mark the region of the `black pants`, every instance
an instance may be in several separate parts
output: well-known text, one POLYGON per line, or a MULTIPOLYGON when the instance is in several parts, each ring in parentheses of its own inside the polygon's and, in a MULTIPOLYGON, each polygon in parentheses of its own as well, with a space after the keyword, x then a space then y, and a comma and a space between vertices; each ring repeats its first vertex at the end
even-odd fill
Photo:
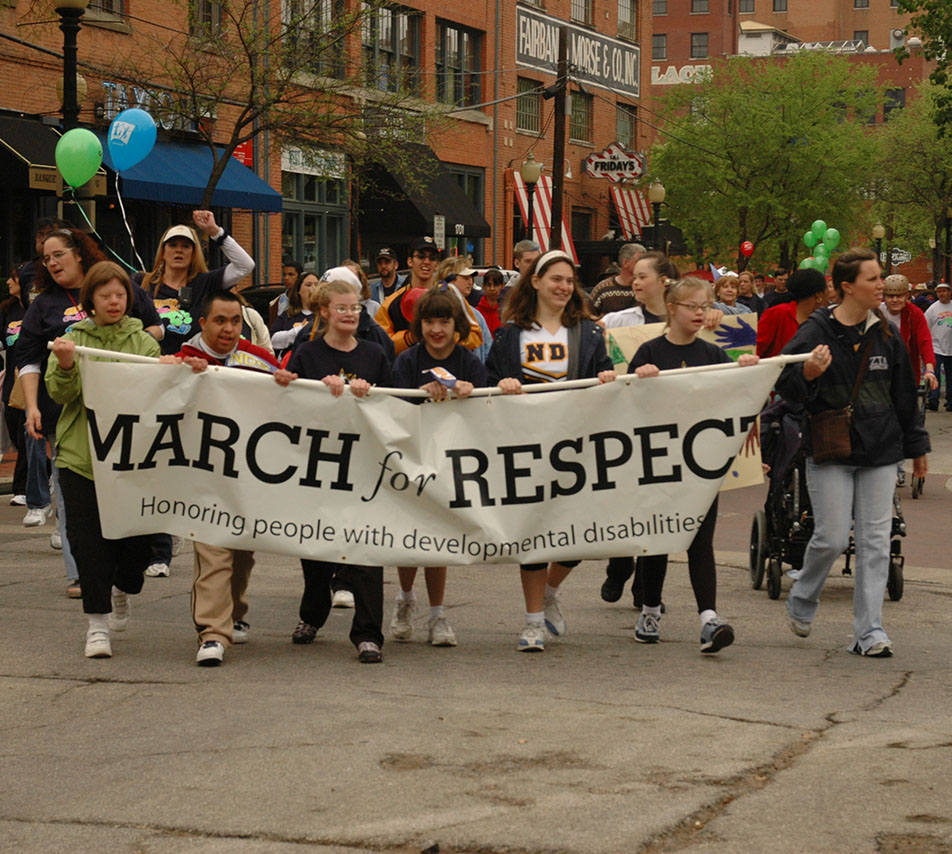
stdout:
POLYGON ((324 625, 330 613, 332 600, 331 591, 332 577, 336 574, 354 594, 355 608, 349 638, 356 647, 365 640, 382 646, 384 641, 382 630, 383 612, 383 570, 381 566, 353 565, 302 559, 302 567, 305 583, 299 614, 301 620, 318 628, 324 625))
POLYGON ((644 583, 643 578, 643 557, 614 557, 609 559, 606 569, 606 576, 623 587, 627 580, 634 575, 631 590, 632 594, 637 595, 636 591, 640 590, 643 596, 644 583))
MULTIPOLYGON (((689 574, 699 613, 706 610, 716 610, 716 567, 714 557, 713 539, 716 523, 718 502, 716 498, 711 506, 688 551, 689 574)), ((644 605, 650 607, 660 607, 668 559, 668 555, 651 555, 643 558, 644 582, 644 605)))
POLYGON ((151 537, 151 556, 150 563, 162 563, 168 565, 171 563, 172 555, 172 539, 170 534, 153 534, 151 537))
POLYGON ((77 565, 82 592, 84 613, 103 614, 112 612, 111 591, 112 585, 129 594, 138 594, 143 586, 143 574, 150 561, 151 549, 151 534, 112 540, 103 537, 94 482, 68 469, 59 468, 59 480, 66 511, 66 529, 70 547, 77 565))
POLYGON ((27 471, 28 462, 27 457, 24 432, 25 422, 25 411, 5 405, 4 410, 4 418, 11 441, 17 453, 17 458, 14 469, 12 487, 13 495, 25 495, 26 491, 27 471))

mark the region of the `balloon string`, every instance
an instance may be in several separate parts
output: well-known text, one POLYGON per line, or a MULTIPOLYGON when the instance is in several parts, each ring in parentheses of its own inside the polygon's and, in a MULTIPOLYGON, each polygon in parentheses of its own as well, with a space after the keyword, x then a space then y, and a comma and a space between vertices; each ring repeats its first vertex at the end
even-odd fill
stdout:
POLYGON ((119 261, 123 265, 133 272, 138 272, 135 267, 128 263, 109 246, 98 232, 87 216, 81 204, 75 197, 74 187, 68 186, 75 205, 91 231, 99 240, 101 245, 119 261))
POLYGON ((120 207, 122 218, 128 234, 130 238, 131 245, 142 270, 145 270, 146 268, 137 250, 132 232, 127 220, 127 218, 120 189, 120 174, 118 170, 116 172, 116 192, 120 207))

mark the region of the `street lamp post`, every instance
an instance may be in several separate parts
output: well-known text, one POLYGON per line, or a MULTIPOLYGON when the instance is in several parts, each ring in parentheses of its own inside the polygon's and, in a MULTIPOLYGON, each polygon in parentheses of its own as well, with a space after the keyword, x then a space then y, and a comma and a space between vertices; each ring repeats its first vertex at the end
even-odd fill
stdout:
POLYGON ((530 151, 527 159, 522 165, 520 169, 520 173, 527 190, 528 224, 528 239, 533 240, 533 204, 535 187, 540 178, 543 167, 543 164, 535 160, 533 152, 530 151))
POLYGON ((876 242, 877 261, 882 265, 882 242, 885 236, 885 227, 881 224, 876 224, 872 230, 872 234, 876 242))
POLYGON ((77 35, 80 28, 80 21, 90 0, 56 0, 56 11, 60 18, 60 28, 64 35, 63 97, 62 106, 64 132, 74 128, 78 125, 79 113, 80 109, 77 97, 77 35))
POLYGON ((950 272, 950 262, 952 262, 952 207, 949 207, 946 212, 945 231, 945 255, 944 280, 947 284, 952 280, 952 272, 950 272))
POLYGON ((934 236, 929 238, 929 244, 932 257, 932 278, 931 282, 934 287, 938 280, 939 258, 939 249, 935 238, 934 236))
POLYGON ((653 209, 654 248, 659 250, 663 247, 660 235, 660 211, 661 205, 664 201, 666 193, 664 186, 659 180, 655 180, 649 187, 648 192, 648 196, 653 209))

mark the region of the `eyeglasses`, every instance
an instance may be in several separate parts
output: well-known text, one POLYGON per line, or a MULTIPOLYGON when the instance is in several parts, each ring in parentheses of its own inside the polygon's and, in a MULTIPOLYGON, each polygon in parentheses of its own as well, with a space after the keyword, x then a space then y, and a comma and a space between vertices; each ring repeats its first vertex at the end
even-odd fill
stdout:
POLYGON ((44 267, 47 267, 51 261, 56 261, 57 263, 65 256, 69 254, 71 250, 58 250, 60 251, 55 251, 48 255, 42 257, 41 262, 44 267))
POLYGON ((354 314, 358 315, 363 311, 363 306, 359 304, 351 306, 343 305, 336 305, 331 307, 332 310, 341 315, 348 314, 354 314))
POLYGON ((438 260, 438 256, 434 253, 425 253, 415 252, 413 255, 414 258, 418 260, 423 260, 435 262, 438 260))
POLYGON ((689 312, 694 313, 700 310, 706 312, 712 308, 712 303, 706 303, 700 304, 692 302, 676 302, 675 305, 685 307, 689 312))

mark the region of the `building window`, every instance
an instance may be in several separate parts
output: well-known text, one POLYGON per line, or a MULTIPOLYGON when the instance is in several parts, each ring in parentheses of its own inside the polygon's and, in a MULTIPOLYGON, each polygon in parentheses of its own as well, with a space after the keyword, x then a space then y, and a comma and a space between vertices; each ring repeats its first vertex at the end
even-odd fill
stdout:
POLYGON ((652 34, 652 60, 664 60, 667 58, 666 49, 666 34, 652 34))
POLYGON ((854 0, 854 9, 869 9, 869 0, 854 0))
MULTIPOLYGON (((446 163, 446 168, 479 213, 483 215, 484 209, 485 187, 485 172, 483 168, 446 163)), ((482 248, 484 240, 473 240, 464 236, 451 235, 447 232, 445 251, 447 255, 461 254, 467 254, 471 255, 475 264, 481 264, 483 260, 482 248)))
POLYGON ((283 20, 288 42, 287 58, 289 66, 327 77, 343 78, 344 70, 343 46, 333 33, 335 15, 340 15, 343 11, 342 0, 283 0, 283 20), (325 37, 326 33, 331 33, 330 38, 325 37))
POLYGON ((398 8, 384 8, 372 9, 369 4, 363 3, 364 17, 362 23, 362 43, 365 77, 369 86, 387 91, 417 93, 419 89, 420 45, 420 16, 416 11, 398 8))
POLYGON ((690 55, 692 59, 703 58, 708 58, 708 33, 691 33, 691 48, 690 55))
POLYGON ((98 13, 109 16, 120 17, 124 14, 124 4, 123 0, 90 0, 88 11, 94 13, 98 13))
POLYGON ((636 15, 635 0, 618 0, 618 36, 634 41, 636 38, 636 15))
POLYGON ((667 15, 667 0, 653 0, 653 15, 667 15))
POLYGON ((587 241, 592 239, 593 223, 594 218, 592 211, 577 209, 573 208, 571 215, 571 230, 573 241, 587 241))
POLYGON ((189 8, 189 31, 192 36, 207 37, 217 36, 221 33, 222 19, 222 4, 211 0, 191 0, 189 8))
POLYGON ((889 121, 892 113, 903 109, 905 105, 905 88, 886 89, 883 112, 883 118, 884 122, 889 121))
POLYGON ((787 12, 787 0, 773 0, 773 12, 787 12))
POLYGON ((536 81, 525 78, 518 78, 517 85, 518 96, 516 104, 516 129, 538 134, 541 130, 541 106, 542 102, 541 85, 536 81))
POLYGON ((306 271, 317 272, 337 265, 348 256, 347 237, 348 199, 345 177, 286 171, 282 172, 283 213, 282 218, 282 256, 301 262, 306 271))
POLYGON ((709 0, 691 0, 691 14, 708 13, 709 11, 709 0))
POLYGON ((624 105, 617 105, 616 118, 616 139, 626 150, 636 150, 637 146, 636 131, 637 133, 637 108, 632 106, 624 105))
POLYGON ((738 9, 739 13, 751 13, 755 12, 755 0, 739 0, 739 4, 738 9))
POLYGON ((437 97, 439 101, 460 106, 472 106, 480 103, 480 54, 482 34, 448 22, 437 21, 436 61, 437 85, 437 97))
POLYGON ((592 12, 593 0, 571 0, 570 14, 573 21, 589 25, 592 25, 592 12))
POLYGON ((577 92, 572 92, 571 97, 570 138, 579 141, 590 141, 592 137, 592 118, 593 96, 577 92))
POLYGON ((858 30, 853 32, 853 40, 862 42, 864 46, 868 46, 868 30, 858 30))

